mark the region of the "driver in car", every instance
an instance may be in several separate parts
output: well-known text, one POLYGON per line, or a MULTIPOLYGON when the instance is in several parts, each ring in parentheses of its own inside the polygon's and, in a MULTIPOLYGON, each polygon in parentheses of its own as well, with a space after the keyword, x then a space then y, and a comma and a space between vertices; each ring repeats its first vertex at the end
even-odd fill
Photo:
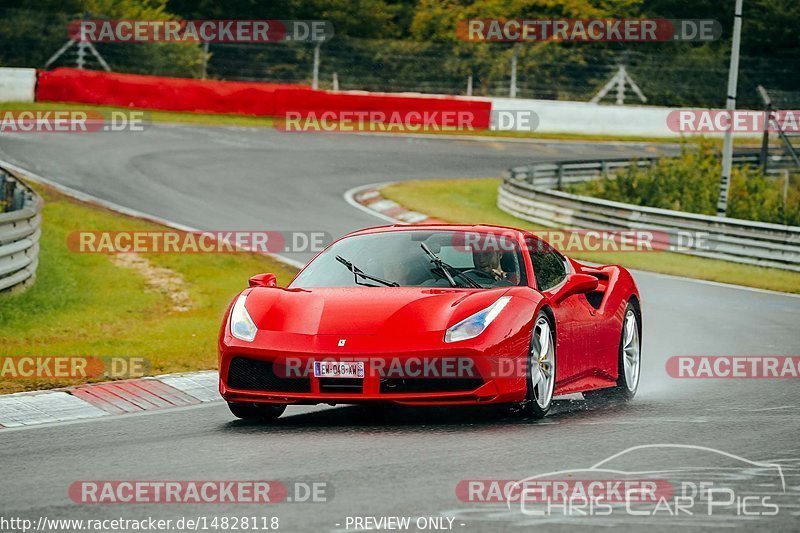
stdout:
POLYGON ((481 271, 496 281, 505 280, 507 277, 507 273, 503 271, 500 264, 502 255, 502 252, 498 251, 473 251, 473 262, 475 266, 475 270, 481 271))

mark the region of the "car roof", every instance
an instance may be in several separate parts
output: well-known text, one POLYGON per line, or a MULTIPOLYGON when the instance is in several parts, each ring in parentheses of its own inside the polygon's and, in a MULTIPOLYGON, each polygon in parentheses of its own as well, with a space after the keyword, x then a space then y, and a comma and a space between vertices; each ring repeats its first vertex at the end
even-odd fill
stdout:
POLYGON ((515 228, 507 226, 480 224, 474 225, 452 224, 436 223, 438 224, 413 224, 415 225, 404 224, 386 225, 366 228, 352 232, 345 236, 349 236, 378 233, 415 230, 420 231, 430 230, 437 231, 474 232, 493 234, 496 233, 506 233, 510 231, 519 234, 527 234, 528 232, 515 228))

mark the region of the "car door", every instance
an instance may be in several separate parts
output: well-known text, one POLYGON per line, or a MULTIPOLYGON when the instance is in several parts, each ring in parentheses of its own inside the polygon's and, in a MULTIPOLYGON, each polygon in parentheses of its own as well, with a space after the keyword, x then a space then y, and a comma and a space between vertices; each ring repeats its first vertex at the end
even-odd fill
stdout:
POLYGON ((527 246, 531 257, 537 289, 544 293, 550 300, 556 322, 556 336, 557 378, 559 386, 564 386, 580 378, 592 370, 591 355, 599 349, 592 340, 598 338, 591 332, 598 322, 595 310, 583 294, 564 295, 563 290, 565 282, 572 270, 566 258, 543 241, 531 239, 527 246))

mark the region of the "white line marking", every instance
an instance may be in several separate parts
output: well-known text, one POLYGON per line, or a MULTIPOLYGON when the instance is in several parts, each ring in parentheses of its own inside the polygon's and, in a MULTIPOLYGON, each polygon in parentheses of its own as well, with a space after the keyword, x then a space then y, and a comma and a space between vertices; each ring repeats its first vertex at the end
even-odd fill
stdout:
POLYGON ((689 278, 673 275, 655 272, 632 269, 631 272, 638 274, 642 274, 681 281, 696 283, 730 289, 736 289, 746 291, 773 295, 786 296, 796 298, 800 298, 800 294, 791 293, 759 288, 743 286, 722 282, 689 278))
POLYGON ((383 182, 355 187, 348 190, 343 194, 344 200, 350 205, 366 213, 393 224, 401 224, 405 225, 408 224, 402 221, 375 211, 361 204, 355 200, 355 196, 362 191, 372 188, 381 188, 396 183, 394 182, 383 182))
POLYGON ((400 139, 406 138, 424 140, 464 141, 488 143, 494 142, 524 144, 570 144, 615 146, 627 148, 645 148, 660 145, 679 147, 678 141, 665 140, 661 141, 636 141, 630 142, 626 141, 566 139, 528 138, 505 136, 456 135, 442 134, 407 133, 386 132, 336 132, 335 135, 354 135, 380 137, 386 137, 400 139))
MULTIPOLYGON (((110 414, 79 398, 62 391, 38 391, 32 393, 28 392, 18 393, 0 396, 0 425, 9 428, 28 426, 90 418, 103 417, 110 414)), ((5 432, 4 428, 0 432, 5 432)))
POLYGON ((218 391, 219 381, 218 371, 208 371, 169 375, 156 376, 155 379, 203 402, 221 401, 222 399, 218 391))
POLYGON ((121 415, 112 415, 93 418, 85 418, 26 426, 12 427, 7 427, 0 430, 0 435, 4 435, 10 432, 69 425, 78 424, 88 422, 115 421, 134 417, 167 414, 187 410, 221 405, 221 402, 208 402, 191 405, 175 407, 167 409, 157 409, 140 411, 121 415))
MULTIPOLYGON (((350 135, 395 138, 400 139, 407 138, 411 139, 482 142, 487 143, 494 142, 524 144, 572 144, 643 148, 661 145, 680 148, 679 138, 674 140, 666 138, 662 140, 656 138, 650 141, 598 140, 589 138, 583 139, 577 138, 573 139, 545 138, 532 138, 504 136, 438 134, 390 132, 383 132, 339 131, 326 133, 320 132, 304 132, 314 135, 350 135)), ((207 129, 226 129, 236 131, 256 131, 272 128, 268 126, 245 126, 202 124, 179 122, 158 121, 156 125, 182 128, 207 129)), ((303 132, 293 132, 293 136, 303 132)), ((16 134, 21 137, 28 134, 16 134)), ((558 135, 557 131, 552 133, 558 135)))
MULTIPOLYGON (((0 423, 3 427, 0 434, 4 433, 9 429, 51 425, 107 416, 123 416, 123 414, 115 415, 97 407, 84 399, 71 394, 68 389, 45 390, 0 395, 0 423)), ((163 383, 199 400, 201 404, 222 401, 218 389, 218 372, 214 370, 162 375, 142 378, 163 383)), ((170 411, 179 407, 168 407, 157 411, 170 411)), ((124 413, 125 416, 138 413, 124 413)))
MULTIPOLYGON (((235 422, 238 420, 230 414, 224 406, 224 402, 208 402, 191 405, 175 407, 166 409, 157 409, 140 411, 121 415, 112 415, 93 418, 87 418, 33 425, 29 426, 9 427, 0 429, 0 435, 4 435, 11 432, 31 430, 42 428, 64 426, 84 423, 89 422, 113 422, 131 418, 140 417, 169 414, 178 412, 211 407, 223 408, 226 415, 229 415, 227 422, 235 422)), ((290 405, 291 411, 287 411, 283 418, 289 419, 293 416, 300 416, 319 411, 346 408, 346 405, 332 406, 324 404, 318 404, 316 405, 304 405, 294 406, 290 405), (304 411, 296 412, 297 408, 304 408, 304 411)))

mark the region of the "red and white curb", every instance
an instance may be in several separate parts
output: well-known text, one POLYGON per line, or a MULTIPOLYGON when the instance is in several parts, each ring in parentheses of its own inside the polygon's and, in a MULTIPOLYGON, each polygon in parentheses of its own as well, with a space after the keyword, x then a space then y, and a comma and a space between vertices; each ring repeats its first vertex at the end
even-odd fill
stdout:
POLYGON ((70 421, 196 405, 221 400, 218 390, 218 373, 214 370, 188 373, 172 374, 128 380, 88 384, 54 390, 17 393, 0 396, 0 429, 70 421))
POLYGON ((344 193, 344 199, 354 207, 393 224, 437 224, 446 222, 415 211, 409 210, 393 201, 385 198, 381 193, 381 189, 392 183, 381 183, 357 187, 344 193))

